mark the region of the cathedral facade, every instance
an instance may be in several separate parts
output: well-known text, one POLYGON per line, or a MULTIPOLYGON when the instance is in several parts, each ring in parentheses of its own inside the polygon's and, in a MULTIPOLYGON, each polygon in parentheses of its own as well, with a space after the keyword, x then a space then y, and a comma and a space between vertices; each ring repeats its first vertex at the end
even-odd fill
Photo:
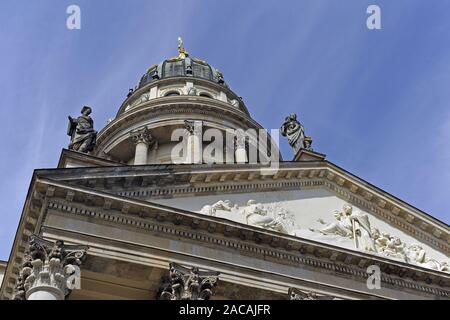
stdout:
POLYGON ((325 155, 312 149, 312 141, 294 112, 288 116, 280 129, 281 135, 287 138, 294 154, 291 160, 283 160, 274 137, 252 118, 243 100, 229 87, 220 71, 202 60, 190 56, 179 38, 178 55, 149 68, 119 108, 116 117, 98 132, 94 128, 91 107, 84 106, 79 117, 69 117, 68 134, 70 138, 69 148, 62 151, 57 169, 37 169, 33 175, 9 259, 0 265, 0 299, 36 300, 89 299, 199 300, 216 299, 336 300, 379 299, 450 299, 450 235, 449 226, 328 161, 325 155))

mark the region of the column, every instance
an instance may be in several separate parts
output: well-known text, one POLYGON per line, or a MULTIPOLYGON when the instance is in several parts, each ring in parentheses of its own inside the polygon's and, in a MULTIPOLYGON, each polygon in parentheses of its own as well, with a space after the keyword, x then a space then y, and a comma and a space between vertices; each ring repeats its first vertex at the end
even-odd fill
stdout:
POLYGON ((74 289, 80 289, 81 272, 79 268, 86 257, 87 246, 69 245, 65 245, 63 241, 59 240, 53 243, 34 235, 31 238, 29 246, 25 254, 24 262, 16 285, 15 300, 64 300, 70 293, 74 289))
POLYGON ((134 165, 143 165, 147 164, 148 156, 148 150, 150 145, 153 144, 154 140, 151 134, 149 129, 147 127, 130 133, 131 137, 135 144, 135 152, 134 165))
POLYGON ((197 267, 187 267, 174 263, 169 263, 170 271, 170 276, 163 281, 163 284, 158 293, 158 299, 163 300, 209 300, 213 293, 213 289, 217 286, 218 277, 221 273, 213 271, 202 271, 197 267))
POLYGON ((245 132, 241 129, 237 129, 239 130, 236 130, 235 141, 235 158, 237 163, 245 163, 247 162, 246 143, 246 136, 245 132))
POLYGON ((202 163, 202 121, 185 120, 185 128, 187 131, 187 150, 186 163, 202 163))

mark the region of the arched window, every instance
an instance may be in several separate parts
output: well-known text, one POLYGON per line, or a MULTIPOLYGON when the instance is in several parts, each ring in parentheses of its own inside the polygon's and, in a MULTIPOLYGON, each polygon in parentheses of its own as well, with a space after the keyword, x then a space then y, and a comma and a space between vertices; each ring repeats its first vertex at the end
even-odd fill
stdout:
POLYGON ((166 96, 164 97, 171 96, 178 96, 180 95, 179 92, 175 91, 170 91, 164 95, 166 96))
POLYGON ((211 98, 212 99, 213 98, 210 94, 206 93, 201 93, 198 95, 202 97, 211 98))

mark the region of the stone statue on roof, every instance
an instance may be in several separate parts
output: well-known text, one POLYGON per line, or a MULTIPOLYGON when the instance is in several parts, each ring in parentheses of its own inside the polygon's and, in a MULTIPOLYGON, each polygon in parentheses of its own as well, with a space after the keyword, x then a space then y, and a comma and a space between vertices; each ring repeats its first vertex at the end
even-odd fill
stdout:
POLYGON ((97 130, 95 132, 93 125, 93 121, 90 115, 92 111, 92 108, 88 106, 84 106, 81 111, 81 116, 75 119, 69 116, 69 122, 67 134, 72 137, 70 143, 68 147, 69 149, 85 153, 92 151, 96 143, 97 130))

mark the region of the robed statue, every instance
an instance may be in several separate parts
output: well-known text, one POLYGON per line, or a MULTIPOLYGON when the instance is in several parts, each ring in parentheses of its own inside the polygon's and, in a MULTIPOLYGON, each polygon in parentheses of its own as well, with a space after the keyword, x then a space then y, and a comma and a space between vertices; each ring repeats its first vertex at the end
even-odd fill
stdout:
POLYGON ((69 121, 67 133, 71 138, 69 149, 85 153, 92 151, 96 143, 97 131, 94 130, 93 121, 90 116, 92 109, 88 106, 84 106, 81 111, 81 116, 75 119, 70 116, 68 117, 69 121))
POLYGON ((297 120, 297 116, 294 112, 287 117, 286 116, 285 121, 282 125, 280 129, 282 136, 287 137, 290 145, 293 148, 295 155, 300 149, 305 148, 305 137, 304 128, 302 124, 297 120))

